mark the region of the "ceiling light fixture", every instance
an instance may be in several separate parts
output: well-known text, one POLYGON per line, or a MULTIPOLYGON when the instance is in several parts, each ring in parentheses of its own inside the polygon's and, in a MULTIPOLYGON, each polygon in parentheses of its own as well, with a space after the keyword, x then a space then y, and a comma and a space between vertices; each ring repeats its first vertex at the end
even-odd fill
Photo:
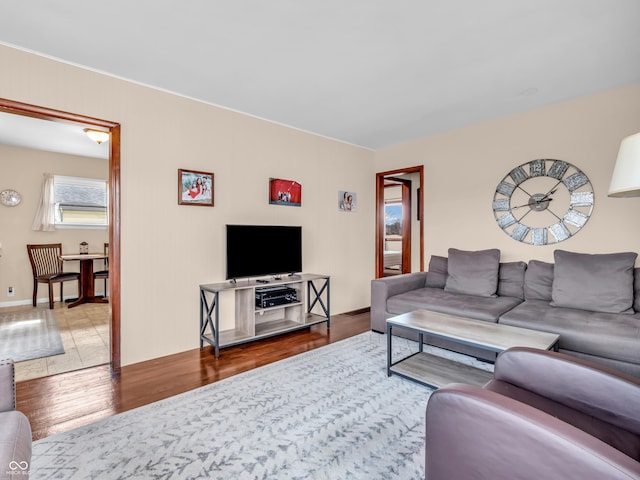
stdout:
POLYGON ((613 172, 609 189, 608 196, 613 197, 636 197, 640 196, 640 132, 622 139, 613 172))
POLYGON ((85 128, 84 131, 90 139, 94 141, 98 144, 100 144, 109 140, 110 136, 108 132, 101 131, 87 128, 85 128))

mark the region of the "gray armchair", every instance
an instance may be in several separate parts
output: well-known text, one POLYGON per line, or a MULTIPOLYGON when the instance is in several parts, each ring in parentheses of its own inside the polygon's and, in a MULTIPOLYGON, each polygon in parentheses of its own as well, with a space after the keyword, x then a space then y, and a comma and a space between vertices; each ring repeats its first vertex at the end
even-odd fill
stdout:
POLYGON ((23 413, 16 411, 14 372, 14 365, 12 360, 0 360, 0 480, 28 479, 28 475, 32 450, 32 435, 29 421, 23 413))
POLYGON ((640 479, 640 380, 564 354, 525 348, 515 348, 503 352, 496 361, 494 379, 482 388, 459 384, 451 384, 433 393, 428 402, 426 417, 426 479, 431 480, 460 479, 508 479, 537 480, 543 478, 590 480, 640 479))

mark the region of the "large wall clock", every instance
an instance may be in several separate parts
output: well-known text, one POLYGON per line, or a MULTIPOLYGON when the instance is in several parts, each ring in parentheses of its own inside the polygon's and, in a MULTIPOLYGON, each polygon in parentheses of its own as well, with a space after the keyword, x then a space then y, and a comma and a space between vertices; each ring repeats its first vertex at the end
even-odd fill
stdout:
POLYGON ((545 245, 561 242, 576 234, 585 224, 591 215, 594 204, 594 195, 592 186, 586 175, 576 167, 564 161, 549 159, 536 159, 512 169, 497 186, 493 201, 493 210, 496 221, 502 230, 515 240, 532 245, 545 245))

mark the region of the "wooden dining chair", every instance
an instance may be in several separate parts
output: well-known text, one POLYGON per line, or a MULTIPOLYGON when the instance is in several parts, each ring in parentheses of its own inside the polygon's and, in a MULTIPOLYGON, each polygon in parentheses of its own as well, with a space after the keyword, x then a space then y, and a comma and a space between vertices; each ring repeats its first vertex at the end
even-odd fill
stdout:
POLYGON ((54 309, 53 292, 52 285, 55 283, 60 283, 60 299, 64 302, 63 289, 63 282, 75 280, 79 282, 80 276, 80 272, 63 272, 63 262, 60 258, 62 251, 62 243, 56 244, 28 244, 27 248, 34 278, 33 299, 33 306, 37 306, 38 283, 45 283, 48 285, 49 301, 49 308, 54 309))
MULTIPOLYGON (((103 279, 104 283, 104 296, 107 297, 107 286, 109 275, 108 262, 108 258, 106 258, 103 264, 104 270, 95 271, 93 275, 94 275, 94 280, 103 279)), ((109 252, 109 243, 105 242, 104 245, 104 254, 108 256, 109 252)))

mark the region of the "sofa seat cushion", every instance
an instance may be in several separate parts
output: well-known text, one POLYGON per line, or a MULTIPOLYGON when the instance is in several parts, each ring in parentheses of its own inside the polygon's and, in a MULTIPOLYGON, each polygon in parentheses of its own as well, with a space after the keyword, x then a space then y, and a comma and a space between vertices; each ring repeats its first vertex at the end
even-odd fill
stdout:
POLYGON ((394 315, 402 314, 421 309, 456 315, 485 321, 496 322, 500 315, 522 302, 520 298, 508 297, 484 297, 452 293, 439 288, 425 287, 387 298, 387 312, 394 315))
MULTIPOLYGON (((32 448, 32 434, 29 422, 26 416, 22 413, 18 411, 7 411, 5 412, 0 412, 0 469, 8 471, 17 478, 25 478, 31 460, 32 448)), ((4 478, 1 474, 0 478, 4 478)))
POLYGON ((527 300, 501 316, 499 323, 503 324, 560 334, 559 346, 563 350, 581 352, 591 355, 640 365, 640 312, 633 315, 604 313, 565 308, 552 307, 549 302, 541 300, 527 300))

